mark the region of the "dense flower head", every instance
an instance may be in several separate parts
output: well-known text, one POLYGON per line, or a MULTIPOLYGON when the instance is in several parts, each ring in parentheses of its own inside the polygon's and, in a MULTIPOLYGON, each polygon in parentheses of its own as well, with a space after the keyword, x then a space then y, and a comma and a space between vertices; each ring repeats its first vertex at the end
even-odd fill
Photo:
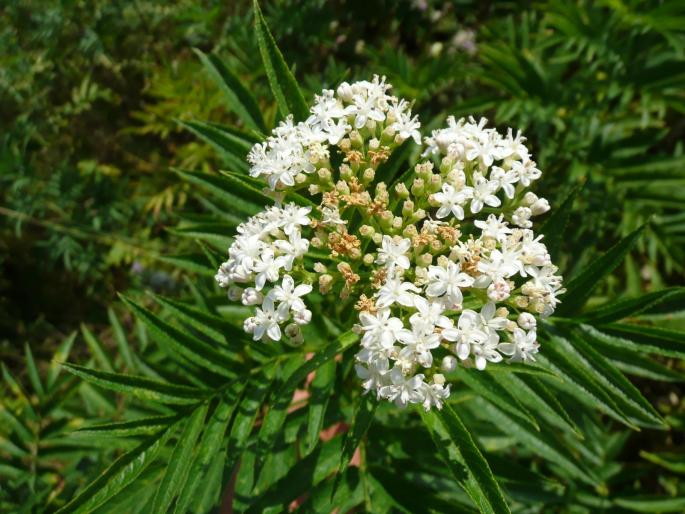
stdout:
POLYGON ((562 281, 540 236, 533 233, 533 218, 550 210, 548 202, 527 189, 542 175, 524 143, 526 138, 510 129, 504 136, 484 120, 448 118, 447 128, 436 130, 424 140, 425 150, 412 171, 386 183, 387 160, 406 140, 421 144, 420 124, 407 101, 390 95, 384 78, 345 84, 316 96, 308 118, 296 124, 291 117, 282 122, 263 143, 255 145, 248 156, 251 176, 264 178, 277 203, 240 225, 226 261, 215 277, 232 299, 254 307, 254 315, 245 319, 244 328, 257 341, 303 342, 301 327, 312 320, 307 297, 316 289, 323 298, 322 308, 327 315, 355 308, 361 342, 355 366, 364 390, 402 406, 413 404, 439 408, 451 392, 444 376, 460 365, 481 369, 502 361, 534 361, 539 347, 536 335, 537 318, 551 315, 563 292, 562 281))

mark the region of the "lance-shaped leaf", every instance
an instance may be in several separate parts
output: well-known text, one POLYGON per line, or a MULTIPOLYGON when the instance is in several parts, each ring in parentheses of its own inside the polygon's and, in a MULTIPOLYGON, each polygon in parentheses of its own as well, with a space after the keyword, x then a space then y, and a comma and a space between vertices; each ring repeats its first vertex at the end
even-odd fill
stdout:
POLYGON ((235 183, 226 179, 226 177, 219 175, 212 175, 205 173, 192 172, 173 169, 173 171, 186 181, 199 186, 211 193, 226 207, 233 211, 237 211, 247 215, 254 215, 263 209, 264 205, 264 197, 262 196, 253 201, 248 200, 244 197, 239 195, 240 191, 235 191, 235 183))
POLYGON ((335 380, 336 364, 335 360, 330 360, 317 368, 315 376, 310 388, 311 393, 307 415, 307 426, 304 446, 306 451, 308 452, 314 449, 319 440, 321 430, 323 429, 323 422, 331 392, 335 380))
POLYGON ((211 395, 212 391, 185 386, 170 384, 165 382, 137 376, 103 372, 68 363, 63 363, 64 368, 71 373, 97 386, 124 394, 129 394, 141 399, 170 404, 194 404, 211 395))
POLYGON ((549 252, 552 257, 558 257, 559 253, 559 249, 565 232, 567 227, 574 201, 581 187, 576 185, 571 191, 563 202, 551 212, 547 219, 540 229, 540 233, 544 235, 544 242, 549 252))
POLYGON ((163 348, 167 348, 171 354, 178 353, 186 359, 200 367, 226 377, 233 378, 237 374, 230 369, 235 366, 235 361, 231 359, 208 344, 185 333, 168 324, 149 311, 120 294, 122 299, 138 318, 145 324, 154 340, 163 348))
POLYGON ((172 501, 186 481, 192 461, 192 451, 203 427, 208 408, 208 404, 203 404, 194 411, 187 421, 172 453, 160 484, 153 499, 150 512, 154 514, 167 514, 172 501))
POLYGON ((157 416, 139 419, 131 421, 102 424, 83 427, 74 432, 74 436, 106 440, 119 437, 132 437, 144 435, 152 435, 160 432, 180 419, 180 415, 174 415, 170 416, 157 416))
POLYGON ((137 447, 121 456, 96 479, 79 494, 58 511, 58 514, 77 514, 90 512, 123 490, 137 478, 154 460, 161 452, 177 425, 173 425, 161 433, 150 437, 137 447))
POLYGON ((370 394, 360 395, 350 427, 345 434, 337 472, 332 492, 331 497, 335 496, 337 489, 355 451, 359 446, 373 421, 378 402, 370 394))
POLYGON ((605 324, 621 320, 628 317, 636 316, 646 311, 663 305, 675 300, 681 300, 685 299, 685 288, 679 287, 675 287, 645 294, 636 298, 620 299, 606 304, 589 312, 585 313, 582 317, 583 321, 593 325, 605 324))
POLYGON ((207 475, 210 467, 216 456, 220 454, 222 463, 226 456, 225 448, 226 444, 225 438, 226 432, 240 399, 240 395, 245 385, 239 382, 226 394, 222 398, 212 414, 208 422, 201 439, 197 446, 197 453, 194 459, 189 476, 179 495, 174 512, 181 514, 185 513, 191 504, 197 506, 199 498, 198 489, 207 475))
POLYGON ((566 292, 562 297, 562 302, 555 312, 555 316, 569 316, 578 313, 599 283, 616 268, 631 249, 643 231, 644 225, 633 232, 614 246, 584 269, 574 278, 566 284, 566 292))
POLYGON ((259 132, 266 133, 267 129, 257 102, 247 88, 243 85, 241 81, 223 62, 220 58, 212 54, 206 54, 196 48, 194 50, 216 84, 227 98, 230 107, 241 119, 244 123, 259 132))
POLYGON ((179 120, 178 123, 183 127, 213 147, 224 160, 225 163, 233 169, 242 173, 246 173, 249 168, 245 159, 252 145, 242 138, 238 136, 230 129, 221 125, 197 121, 187 121, 179 120))
POLYGON ((685 359, 685 332, 648 326, 625 323, 612 323, 595 328, 586 326, 582 328, 608 344, 610 344, 644 353, 651 353, 676 358, 685 359))
POLYGON ((469 431, 449 404, 445 404, 441 410, 432 410, 428 412, 422 412, 422 417, 437 447, 456 479, 464 488, 481 512, 488 513, 511 513, 501 489, 486 460, 477 446, 469 431), (455 445, 452 449, 457 455, 450 455, 449 449, 444 442, 445 434, 448 438, 449 444, 455 445))
POLYGON ((257 1, 254 0, 255 29, 264 67, 268 80, 282 116, 285 117, 292 113, 296 121, 302 121, 308 117, 309 110, 295 78, 286 63, 267 25, 257 1))

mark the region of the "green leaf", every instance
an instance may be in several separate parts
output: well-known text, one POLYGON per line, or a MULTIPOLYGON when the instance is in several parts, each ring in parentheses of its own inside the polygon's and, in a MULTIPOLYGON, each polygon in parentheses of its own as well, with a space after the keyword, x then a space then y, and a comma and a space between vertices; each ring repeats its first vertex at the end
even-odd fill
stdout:
POLYGON ((166 323, 149 311, 120 294, 121 298, 139 319, 145 324, 154 340, 163 348, 167 348, 171 356, 178 354, 201 368, 206 369, 224 377, 233 378, 237 375, 231 368, 235 365, 235 361, 228 358, 225 354, 221 353, 208 344, 185 333, 166 323))
POLYGON ((323 422, 331 392, 335 381, 336 364, 335 360, 330 360, 318 368, 310 387, 310 393, 309 406, 307 414, 307 425, 304 445, 307 452, 313 450, 319 441, 320 433, 323 428, 323 422))
POLYGON ((611 396, 607 393, 605 389, 597 380, 596 374, 585 368, 583 362, 579 361, 575 353, 565 351, 571 344, 556 335, 544 346, 544 352, 538 356, 538 361, 552 369, 563 381, 557 384, 549 382, 553 387, 558 387, 566 390, 589 405, 600 410, 631 427, 637 429, 635 425, 616 404, 611 396))
POLYGON ((74 514, 90 512, 117 494, 134 481, 154 460, 165 446, 176 426, 176 424, 160 433, 147 439, 136 448, 126 453, 114 461, 97 479, 92 482, 79 494, 58 511, 57 514, 74 514))
POLYGON ((113 372, 113 367, 110 358, 99 340, 88 328, 85 324, 81 323, 81 330, 85 341, 99 366, 105 371, 109 372, 113 372))
POLYGON ((341 354, 359 341, 359 336, 351 331, 349 331, 340 335, 336 340, 321 351, 316 352, 313 357, 305 362, 305 363, 292 373, 278 394, 279 397, 287 396, 292 393, 299 383, 305 379, 309 374, 339 354, 341 354))
POLYGON ((646 496, 635 496, 631 497, 615 498, 612 502, 618 506, 633 512, 658 513, 671 513, 669 512, 682 513, 685 509, 685 497, 646 496))
POLYGON ((530 411, 522 404, 514 394, 518 394, 518 391, 508 389, 504 387, 489 374, 472 368, 468 369, 459 366, 455 371, 455 375, 477 394, 500 405, 512 415, 516 416, 523 417, 538 429, 537 421, 530 411))
POLYGON ((394 180, 396 177, 401 165, 408 159, 415 144, 412 139, 408 139, 395 149, 387 160, 379 165, 375 174, 375 181, 378 182, 382 181, 388 184, 394 185, 394 180))
MULTIPOLYGON (((246 198, 252 198, 256 202, 261 202, 264 206, 273 203, 273 199, 263 192, 267 184, 260 179, 228 171, 220 170, 221 175, 234 184, 234 188, 239 190, 244 194, 246 198)), ((316 207, 316 204, 308 198, 298 193, 292 189, 286 189, 284 192, 284 199, 305 207, 316 207)))
POLYGON ((493 378, 498 382, 507 390, 519 397, 521 402, 528 405, 541 415, 544 416, 561 429, 574 434, 577 436, 582 437, 580 430, 563 407, 556 398, 545 386, 542 381, 533 376, 529 376, 519 377, 513 374, 493 374, 493 378))
POLYGON ((349 428, 345 435, 339 461, 338 470, 332 492, 332 496, 334 496, 341 479, 342 479, 355 451, 361 443, 373 420, 378 403, 370 394, 366 394, 359 397, 355 411, 349 428))
POLYGON ((673 330, 647 326, 624 323, 612 323, 595 328, 586 326, 582 327, 596 337, 609 344, 629 349, 643 353, 650 353, 683 359, 685 359, 685 333, 673 330))
POLYGON ((172 169, 175 173, 188 182, 199 186, 211 193, 227 208, 250 216, 262 211, 264 204, 261 198, 258 202, 248 201, 234 192, 234 182, 228 180, 223 176, 204 173, 185 171, 176 169, 172 169))
POLYGON ((303 121, 309 116, 309 110, 295 78, 286 63, 265 21, 257 0, 254 0, 255 29, 265 71, 281 114, 283 118, 292 113, 296 121, 303 121))
POLYGON ((222 462, 225 458, 225 437, 227 429, 238 403, 239 396, 245 386, 240 383, 233 387, 231 391, 222 398, 210 418, 201 440, 197 446, 197 453, 192 465, 188 480, 180 492, 174 512, 181 514, 186 512, 191 503, 198 505, 198 489, 209 472, 209 468, 216 456, 220 455, 222 462))
POLYGON ((170 384, 152 379, 130 375, 108 373, 90 369, 70 363, 63 363, 64 368, 71 373, 97 386, 125 394, 129 394, 141 399, 170 404, 195 404, 211 395, 212 391, 204 390, 191 387, 170 384))
POLYGON ((442 439, 441 434, 447 434, 451 443, 455 445, 462 462, 468 473, 467 478, 456 465, 447 460, 449 466, 456 479, 460 482, 481 512, 492 513, 510 513, 510 510, 498 483, 493 474, 486 460, 474 441, 469 431, 449 404, 445 404, 441 410, 432 410, 428 412, 421 412, 424 422, 429 430, 438 449, 449 459, 445 454, 439 443, 442 439))
POLYGON ((111 438, 126 437, 130 437, 160 433, 163 429, 167 428, 173 423, 179 420, 179 415, 174 415, 170 416, 157 416, 139 419, 131 421, 102 424, 83 427, 74 432, 74 436, 85 437, 107 440, 111 438))
POLYGON ((532 451, 534 455, 539 455, 563 469, 568 475, 594 486, 597 482, 597 478, 578 464, 568 452, 564 446, 556 441, 552 436, 545 431, 539 432, 521 420, 509 416, 501 409, 489 402, 481 399, 476 399, 477 405, 477 413, 487 418, 505 434, 513 437, 532 451))
POLYGON ((46 388, 50 392, 56 384, 57 380, 61 371, 61 363, 67 360, 72 346, 77 334, 75 330, 60 344, 52 359, 47 373, 46 388))
POLYGON ((178 493, 180 488, 184 486, 191 466, 193 449, 203 427, 208 408, 207 403, 195 409, 188 421, 175 446, 165 470, 164 475, 153 499, 150 513, 167 514, 173 500, 178 493))
POLYGON ((617 267, 636 242, 643 230, 644 225, 633 232, 614 246, 588 266, 566 285, 566 291, 562 298, 562 302, 555 312, 556 317, 570 316, 578 312, 583 306, 599 283, 617 267))
POLYGON ((571 191, 561 205, 553 209, 552 212, 540 229, 540 233, 544 235, 544 242, 550 254, 554 257, 558 257, 560 248, 568 223, 573 205, 576 197, 581 189, 581 186, 576 186, 571 191))
POLYGON ((637 418, 649 426, 665 428, 665 424, 662 418, 649 402, 635 386, 617 369, 574 332, 570 334, 573 344, 566 344, 564 340, 560 340, 568 352, 573 352, 584 364, 586 369, 593 370, 596 378, 614 398, 617 404, 623 407, 624 413, 627 409, 637 418))
POLYGON ((39 373, 29 345, 25 342, 25 354, 29 379, 34 390, 39 398, 43 398, 45 391, 42 382, 41 382, 39 373))
POLYGON ((251 147, 251 145, 231 132, 221 125, 208 123, 197 121, 185 121, 179 120, 178 123, 214 148, 230 167, 242 173, 246 173, 248 169, 248 165, 246 161, 246 157, 251 147))
POLYGON ((108 310, 108 318, 113 331, 114 338, 122 358, 127 369, 132 370, 136 369, 133 359, 131 350, 122 325, 111 306, 108 310))
POLYGON ((664 452, 660 453, 653 453, 645 451, 640 451, 640 456, 645 459, 655 464, 675 473, 685 474, 685 455, 682 453, 668 453, 664 452))
POLYGON ((268 132, 258 105, 256 101, 248 89, 244 87, 241 81, 222 61, 219 57, 211 54, 206 54, 196 48, 194 50, 209 73, 214 81, 226 97, 230 107, 241 119, 247 125, 259 132, 264 133, 268 132))
POLYGON ((618 321, 631 316, 636 316, 648 310, 659 306, 667 302, 685 298, 685 288, 678 287, 674 287, 658 291, 648 293, 636 298, 624 299, 613 301, 584 314, 581 319, 585 322, 595 325, 608 323, 618 321))

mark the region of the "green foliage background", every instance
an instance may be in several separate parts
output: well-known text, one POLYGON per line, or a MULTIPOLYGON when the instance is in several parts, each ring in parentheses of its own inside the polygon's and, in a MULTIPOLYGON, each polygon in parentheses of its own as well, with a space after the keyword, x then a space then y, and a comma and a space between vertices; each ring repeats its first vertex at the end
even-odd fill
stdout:
POLYGON ((683 402, 685 227, 685 7, 681 1, 626 1, 456 2, 364 0, 264 2, 263 16, 287 64, 270 47, 266 24, 257 24, 249 1, 40 1, 12 1, 0 11, 0 349, 3 379, 0 389, 0 512, 169 512, 284 511, 298 498, 303 511, 440 512, 682 512, 685 508, 685 409, 683 402), (254 348, 240 332, 241 308, 231 308, 211 279, 236 224, 260 205, 243 162, 248 148, 299 102, 290 89, 279 106, 272 91, 289 79, 289 65, 305 97, 340 82, 385 73, 398 95, 412 97, 426 129, 440 126, 447 114, 487 116, 499 127, 522 128, 544 173, 540 188, 554 208, 543 230, 570 288, 558 315, 545 327, 540 366, 503 372, 455 373, 454 400, 439 416, 399 411, 361 399, 350 363, 354 339, 333 322, 314 327, 304 348, 254 348), (292 392, 315 369, 310 401, 289 413, 292 392), (321 429, 337 425, 350 430, 324 443, 317 438, 321 429), (361 443, 362 465, 348 468, 349 457, 361 443), (255 98, 260 115, 245 110, 245 94, 255 98), (305 351, 321 357, 304 363, 305 351))

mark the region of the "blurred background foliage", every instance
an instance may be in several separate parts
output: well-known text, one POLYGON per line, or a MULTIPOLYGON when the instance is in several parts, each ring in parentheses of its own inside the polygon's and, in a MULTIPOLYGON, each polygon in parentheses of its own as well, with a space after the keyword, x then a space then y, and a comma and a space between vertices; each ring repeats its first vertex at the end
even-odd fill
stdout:
MULTIPOLYGON (((269 127, 279 118, 259 57, 250 2, 210 0, 9 0, 0 11, 0 352, 5 380, 0 400, 23 417, 37 448, 43 439, 50 450, 39 455, 2 437, 0 453, 26 459, 46 472, 18 494, 36 499, 26 512, 50 498, 68 497, 107 456, 84 443, 66 448, 60 438, 85 418, 110 417, 124 408, 116 400, 58 374, 52 359, 82 362, 106 370, 140 371, 148 361, 135 356, 146 349, 145 333, 117 303, 116 291, 134 294, 146 289, 173 295, 201 295, 189 270, 208 275, 201 265, 179 268, 169 255, 197 255, 198 246, 178 218, 207 222, 217 208, 203 193, 181 180, 173 170, 211 171, 241 165, 192 134, 179 122, 200 119, 245 129, 192 50, 216 53, 256 97, 269 127), (136 334, 133 350, 123 334, 136 334)), ((685 252, 685 4, 680 1, 564 1, 517 2, 402 0, 284 0, 263 3, 264 16, 307 96, 343 81, 385 74, 397 95, 414 98, 426 131, 441 125, 448 114, 486 116, 501 129, 510 126, 523 130, 544 173, 540 192, 558 207, 574 187, 581 186, 558 257, 568 276, 646 221, 651 221, 637 246, 591 302, 683 285, 685 252)), ((609 479, 628 482, 632 475, 616 462, 633 460, 642 447, 623 430, 607 433, 593 420, 582 421, 591 426, 596 447, 607 448, 604 472, 609 479)), ((684 422, 679 385, 641 386, 663 414, 684 422)), ((682 465, 657 456, 640 461, 639 474, 650 473, 644 462, 682 473, 682 465)), ((683 489, 677 479, 655 476, 645 491, 683 489)), ((683 443, 682 433, 657 437, 649 444, 666 448, 683 443)), ((220 233, 210 246, 226 247, 220 233)), ((668 319, 660 321, 678 327, 683 321, 668 319)), ((213 249, 201 251, 216 259, 213 249)))

